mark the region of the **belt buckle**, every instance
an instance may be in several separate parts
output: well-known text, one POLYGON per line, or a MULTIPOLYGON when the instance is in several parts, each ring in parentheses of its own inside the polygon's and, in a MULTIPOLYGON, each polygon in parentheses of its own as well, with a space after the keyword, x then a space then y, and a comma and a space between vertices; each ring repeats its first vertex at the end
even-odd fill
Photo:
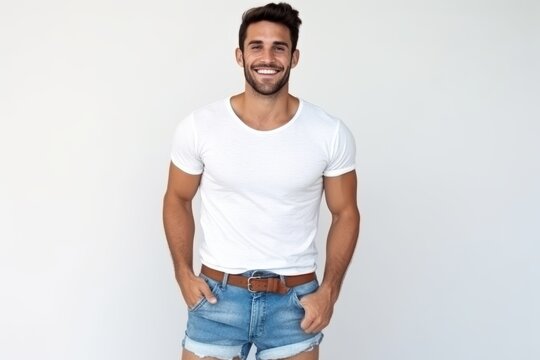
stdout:
POLYGON ((253 290, 251 287, 251 280, 255 280, 264 278, 261 276, 250 276, 247 280, 247 287, 248 291, 252 293, 256 293, 258 291, 253 290))

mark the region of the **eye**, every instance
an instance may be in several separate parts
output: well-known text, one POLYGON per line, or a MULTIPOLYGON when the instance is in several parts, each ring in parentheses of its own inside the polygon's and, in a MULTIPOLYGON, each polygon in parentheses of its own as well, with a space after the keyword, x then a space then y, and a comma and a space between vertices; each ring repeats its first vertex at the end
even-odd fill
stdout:
POLYGON ((275 50, 279 52, 283 52, 287 49, 283 46, 278 46, 274 48, 276 49, 275 50))

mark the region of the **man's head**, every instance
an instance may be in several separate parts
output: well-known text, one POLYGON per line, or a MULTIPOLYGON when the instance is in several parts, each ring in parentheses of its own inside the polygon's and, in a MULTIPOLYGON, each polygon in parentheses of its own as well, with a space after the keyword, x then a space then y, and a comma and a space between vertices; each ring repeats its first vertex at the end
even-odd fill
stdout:
POLYGON ((265 6, 251 9, 244 13, 239 35, 239 48, 235 51, 238 64, 243 67, 247 85, 260 95, 274 95, 280 92, 286 92, 291 68, 295 67, 299 58, 299 52, 296 48, 301 21, 298 16, 298 12, 289 5, 284 3, 276 4, 271 3, 265 6))
POLYGON ((299 28, 302 22, 299 16, 299 12, 286 3, 280 3, 278 4, 272 3, 267 4, 267 5, 250 9, 245 12, 242 17, 242 22, 239 31, 239 46, 240 50, 244 51, 245 42, 248 28, 251 24, 262 21, 267 21, 285 25, 289 30, 290 39, 292 44, 292 52, 296 50, 299 34, 299 28))

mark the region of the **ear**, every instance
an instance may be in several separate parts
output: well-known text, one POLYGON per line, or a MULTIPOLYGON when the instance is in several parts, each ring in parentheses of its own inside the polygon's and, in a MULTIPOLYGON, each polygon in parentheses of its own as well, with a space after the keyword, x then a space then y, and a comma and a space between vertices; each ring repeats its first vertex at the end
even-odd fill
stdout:
POLYGON ((300 55, 300 53, 298 49, 295 49, 295 50, 292 55, 291 64, 291 68, 295 68, 298 63, 300 55))
POLYGON ((243 56, 242 50, 240 48, 236 48, 235 53, 236 61, 239 66, 244 67, 243 56))

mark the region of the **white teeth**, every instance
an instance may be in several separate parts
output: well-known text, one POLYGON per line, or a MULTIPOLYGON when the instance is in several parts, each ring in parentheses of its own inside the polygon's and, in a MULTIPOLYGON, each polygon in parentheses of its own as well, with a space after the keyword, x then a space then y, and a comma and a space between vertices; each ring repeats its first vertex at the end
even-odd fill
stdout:
POLYGON ((263 74, 274 74, 278 72, 276 70, 268 69, 260 69, 256 70, 258 72, 256 73, 263 74))

